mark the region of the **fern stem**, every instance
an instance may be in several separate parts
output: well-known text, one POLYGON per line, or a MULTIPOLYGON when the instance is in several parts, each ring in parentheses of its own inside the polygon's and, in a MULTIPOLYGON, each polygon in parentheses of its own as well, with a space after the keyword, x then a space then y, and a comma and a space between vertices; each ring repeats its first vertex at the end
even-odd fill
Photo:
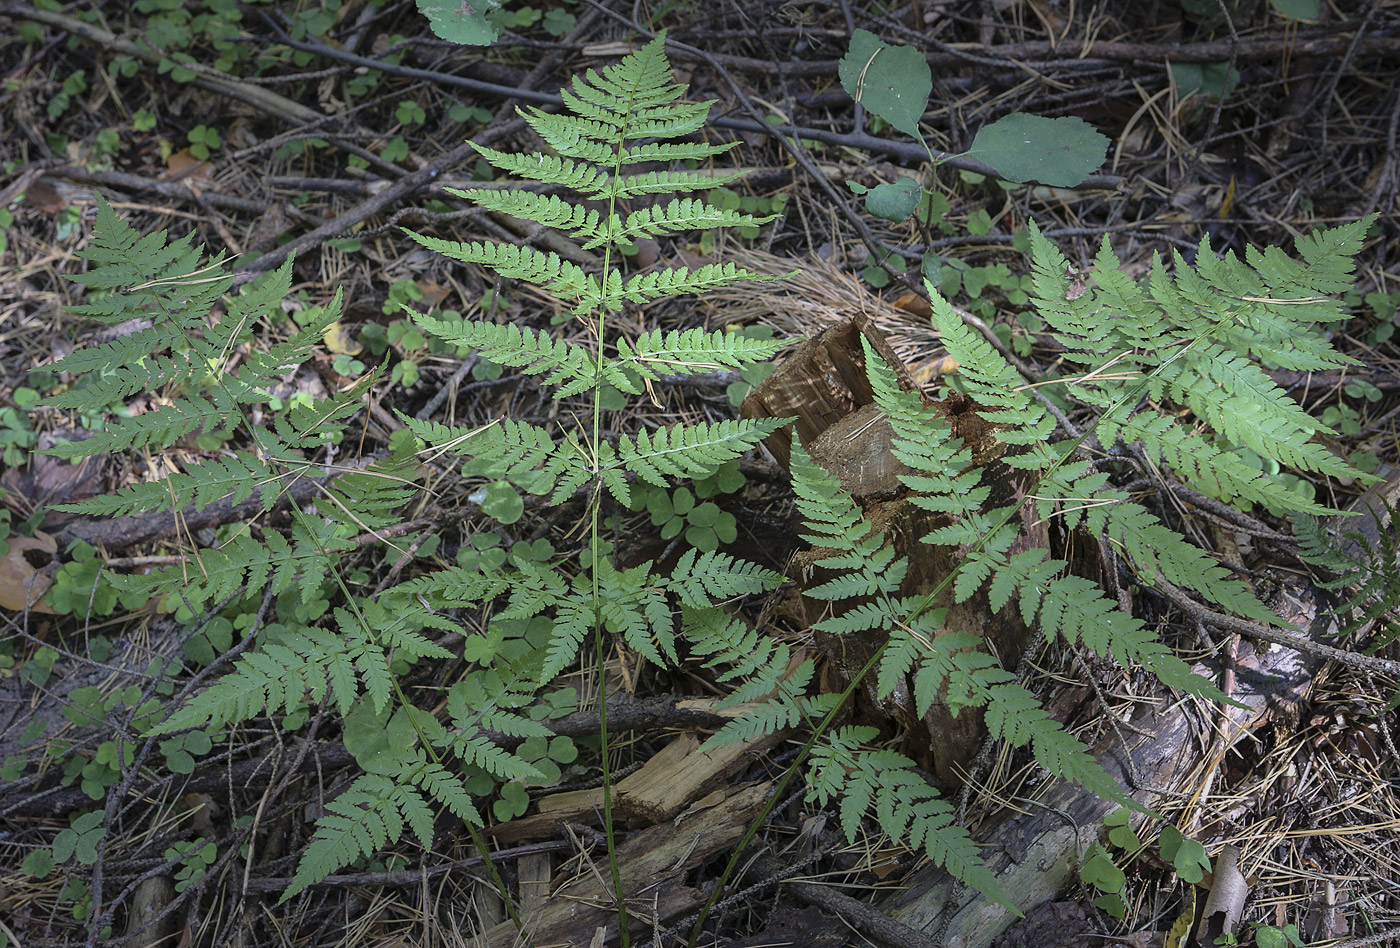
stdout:
MULTIPOLYGON (((593 388, 590 451, 597 469, 592 480, 593 494, 590 515, 591 568, 590 572, 593 614, 595 658, 599 677, 599 713, 603 819, 610 878, 613 887, 621 948, 630 948, 630 926, 617 852, 612 797, 612 778, 610 756, 610 736, 607 724, 607 690, 605 630, 600 606, 601 598, 599 567, 602 546, 600 516, 604 492, 601 478, 602 408, 601 401, 606 361, 604 342, 607 318, 607 287, 615 241, 610 239, 604 246, 596 324, 596 356, 593 388)), ((608 221, 612 221, 616 213, 617 199, 616 183, 622 171, 622 135, 618 135, 608 196, 608 221)), ((625 113, 630 118, 632 110, 630 101, 625 113)))

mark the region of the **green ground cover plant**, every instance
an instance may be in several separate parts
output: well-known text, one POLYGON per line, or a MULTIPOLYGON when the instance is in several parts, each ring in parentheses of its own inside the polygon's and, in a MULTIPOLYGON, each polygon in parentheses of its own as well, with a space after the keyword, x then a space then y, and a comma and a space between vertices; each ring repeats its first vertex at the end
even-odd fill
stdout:
MULTIPOLYGON (((584 331, 573 336, 446 313, 413 313, 418 332, 539 380, 571 421, 550 426, 506 418, 472 429, 399 416, 406 427, 355 465, 343 457, 379 372, 365 367, 339 391, 269 409, 278 380, 311 357, 342 313, 340 296, 299 323, 281 318, 293 271, 290 261, 234 295, 221 255, 206 261, 191 240, 139 235, 100 202, 80 314, 112 326, 144 313, 152 325, 66 357, 48 368, 75 378, 50 406, 100 413, 143 391, 166 393, 160 406, 49 450, 63 459, 136 449, 164 453, 199 433, 212 455, 165 477, 65 508, 110 516, 256 497, 271 512, 294 481, 314 477, 321 486, 310 505, 288 507, 289 525, 237 524, 181 563, 142 574, 107 571, 115 595, 153 600, 186 622, 194 647, 185 660, 224 673, 203 689, 142 713, 141 730, 180 768, 241 722, 275 714, 291 727, 326 709, 363 772, 327 805, 283 900, 411 835, 431 850, 438 809, 474 828, 524 812, 525 785, 549 781, 578 754, 540 723, 571 701, 560 678, 576 668, 601 669, 614 641, 657 667, 700 658, 749 710, 710 739, 717 743, 802 727, 810 736, 786 780, 803 771, 812 801, 836 806, 849 837, 867 820, 995 898, 1008 901, 948 803, 903 755, 872 747, 873 729, 841 723, 840 711, 860 679, 839 694, 818 692, 814 667, 752 627, 727 606, 776 589, 783 577, 726 553, 718 517, 696 520, 694 500, 733 484, 731 463, 788 420, 727 420, 628 430, 621 409, 664 378, 765 364, 785 342, 716 329, 619 331, 619 312, 757 277, 731 262, 626 273, 621 260, 635 241, 695 230, 761 227, 767 220, 691 196, 735 180, 673 167, 718 158, 730 147, 697 141, 711 104, 684 102, 659 37, 616 64, 578 77, 563 94, 567 112, 522 112, 547 149, 529 155, 478 147, 482 159, 514 177, 548 183, 577 196, 504 189, 457 191, 459 198, 561 231, 602 257, 597 272, 529 247, 411 235, 428 250, 545 289, 584 331), (420 494, 425 463, 457 454, 486 485, 479 506, 508 527, 529 497, 582 505, 585 548, 567 559, 546 544, 468 539, 452 567, 407 570, 407 577, 381 590, 345 562, 368 544, 394 565, 410 553, 391 533, 420 494), (642 507, 665 516, 679 534, 703 527, 673 561, 621 566, 613 559, 609 517, 642 507), (462 660, 464 673, 431 701, 404 686, 417 662, 462 660), (472 633, 458 618, 491 607, 486 632, 472 633)), ((1173 689, 1205 699, 1225 699, 1143 624, 1045 548, 1015 552, 1022 503, 1065 530, 1106 536, 1147 582, 1166 580, 1237 616, 1278 621, 1238 580, 1110 482, 1112 464, 1079 449, 1128 445, 1214 499, 1302 516, 1332 512, 1242 460, 1238 448, 1310 475, 1366 477, 1313 439, 1328 429, 1292 403, 1260 366, 1311 369, 1349 364, 1322 331, 1346 317, 1340 305, 1368 220, 1300 238, 1295 259, 1274 248, 1218 258, 1204 242, 1195 263, 1158 260, 1143 284, 1128 278, 1106 242, 1082 285, 1060 252, 1032 226, 1029 301, 1078 374, 1064 379, 1064 396, 1093 413, 1092 423, 1068 439, 1054 440, 1058 420, 1050 404, 933 290, 933 322, 960 368, 960 383, 1035 487, 1023 500, 991 507, 981 470, 938 412, 868 349, 868 373, 915 503, 942 520, 922 541, 959 551, 960 568, 944 583, 960 601, 985 588, 995 608, 1014 602, 1030 627, 1146 669, 1173 689)), ((805 534, 834 578, 805 594, 847 606, 818 626, 833 636, 878 631, 887 641, 865 669, 885 695, 906 681, 921 712, 942 692, 956 708, 983 709, 993 736, 1028 749, 1046 769, 1127 806, 1136 806, 1024 686, 966 634, 945 631, 938 589, 912 596, 900 588, 909 565, 846 492, 795 443, 791 476, 805 534)), ((103 832, 85 813, 62 851, 83 860, 103 832)), ((101 786, 129 763, 118 747, 80 777, 101 786)), ((612 840, 606 704, 601 737, 606 835, 612 840)), ((189 882, 211 864, 204 844, 181 851, 189 882)), ((910 114, 892 109, 894 128, 910 125, 910 114)))

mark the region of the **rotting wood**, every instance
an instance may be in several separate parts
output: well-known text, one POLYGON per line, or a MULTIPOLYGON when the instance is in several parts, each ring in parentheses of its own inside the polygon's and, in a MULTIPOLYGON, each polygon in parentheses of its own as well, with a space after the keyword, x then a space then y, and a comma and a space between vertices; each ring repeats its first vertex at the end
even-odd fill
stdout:
MULTIPOLYGON (((711 795, 700 805, 672 820, 644 829, 618 846, 617 859, 635 937, 701 906, 705 894, 682 883, 685 875, 703 861, 734 846, 762 807, 772 787, 768 782, 737 787, 732 792, 711 795)), ((581 946, 593 944, 595 932, 602 928, 604 941, 614 942, 618 935, 618 923, 604 852, 583 857, 583 865, 572 864, 572 879, 557 887, 541 910, 525 919, 526 931, 534 945, 581 946)), ((488 948, 508 948, 519 943, 520 934, 509 921, 488 930, 481 939, 488 948)))
MULTIPOLYGON (((919 391, 910 372, 872 321, 855 318, 830 328, 807 342, 749 394, 740 411, 747 417, 795 416, 794 427, 814 461, 839 479, 877 531, 890 537, 896 553, 909 561, 900 594, 915 597, 935 590, 956 567, 961 553, 921 543, 921 538, 946 521, 912 503, 898 476, 908 470, 892 455, 892 427, 876 404, 866 373, 862 337, 890 365, 904 391, 919 391)), ((857 721, 882 727, 894 719, 908 734, 904 751, 948 786, 958 786, 986 736, 982 715, 972 708, 956 713, 940 694, 921 716, 907 684, 898 684, 891 695, 879 698, 872 678, 865 683, 854 711, 857 721)), ((983 471, 981 483, 991 488, 986 506, 997 508, 1016 499, 1021 476, 999 460, 1007 447, 994 436, 997 428, 980 417, 972 403, 956 394, 945 401, 929 401, 971 451, 973 463, 983 471)), ((1006 666, 1015 668, 1032 636, 1014 604, 993 612, 985 590, 958 604, 946 589, 934 605, 947 610, 944 630, 972 633, 1006 666)), ((813 636, 825 659, 821 669, 823 691, 841 691, 886 642, 885 634, 875 631, 839 636, 817 632, 813 636)), ((854 609, 860 601, 833 604, 796 596, 789 605, 789 617, 809 628, 830 612, 854 609)), ((804 589, 832 578, 817 564, 828 552, 817 548, 795 556, 789 571, 804 589)), ((1027 508, 1013 555, 1027 548, 1049 546, 1047 528, 1027 508)), ((790 456, 791 434, 784 428, 763 443, 785 468, 790 456)))
POLYGON ((532 916, 542 910, 548 902, 551 888, 552 868, 552 859, 549 853, 531 853, 520 858, 516 863, 519 889, 519 911, 526 917, 532 916))
MULTIPOLYGON (((788 732, 779 732, 751 740, 734 743, 707 751, 700 751, 700 741, 691 734, 680 735, 637 770, 616 783, 610 797, 616 816, 628 827, 648 826, 672 819, 720 786, 754 758, 785 740, 788 732)), ((603 793, 601 787, 550 794, 539 799, 534 814, 489 828, 486 832, 499 842, 511 843, 557 836, 559 821, 597 824, 603 809, 603 793)))

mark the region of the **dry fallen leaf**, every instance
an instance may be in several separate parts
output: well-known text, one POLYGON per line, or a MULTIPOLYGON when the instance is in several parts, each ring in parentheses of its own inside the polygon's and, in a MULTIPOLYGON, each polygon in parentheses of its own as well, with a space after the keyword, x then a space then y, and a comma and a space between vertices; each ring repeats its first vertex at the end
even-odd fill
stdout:
POLYGON ((160 175, 162 180, 189 180, 193 178, 202 178, 207 179, 212 171, 213 166, 210 162, 202 161, 191 154, 190 150, 186 148, 171 154, 167 162, 167 170, 160 175))
POLYGON ((326 327, 323 336, 324 342, 329 350, 338 355, 355 355, 362 351, 362 347, 350 334, 339 320, 326 327))
POLYGON ((0 608, 19 612, 27 609, 33 613, 55 614, 55 610, 42 600, 52 583, 51 578, 39 572, 25 557, 25 551, 40 551, 52 555, 57 551, 53 539, 44 534, 37 534, 33 537, 11 537, 8 541, 9 551, 4 557, 0 557, 0 608))

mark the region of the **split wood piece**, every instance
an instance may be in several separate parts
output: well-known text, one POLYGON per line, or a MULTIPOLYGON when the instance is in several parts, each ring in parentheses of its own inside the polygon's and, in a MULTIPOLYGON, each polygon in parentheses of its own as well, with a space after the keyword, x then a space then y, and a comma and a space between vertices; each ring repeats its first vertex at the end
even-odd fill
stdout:
POLYGON ((519 888, 519 909, 523 916, 530 917, 542 910, 547 904, 551 887, 552 867, 552 856, 547 853, 533 853, 522 857, 517 862, 517 872, 519 888))
MULTIPOLYGON (((615 815, 628 827, 651 826, 674 818, 689 806, 721 787, 756 756, 784 741, 788 732, 780 732, 702 752, 698 738, 687 733, 675 739, 636 771, 615 784, 611 796, 615 815)), ((601 787, 546 795, 537 802, 537 813, 492 827, 486 832, 499 843, 514 843, 557 836, 559 821, 599 824, 604 803, 601 787)))
MULTIPOLYGON (((680 916, 697 910, 706 898, 703 892, 684 884, 684 875, 706 860, 734 846, 761 809, 771 789, 771 783, 759 783, 712 795, 682 816, 641 831, 618 847, 617 859, 635 937, 640 937, 680 916)), ((619 926, 604 852, 584 856, 585 863, 573 873, 573 878, 554 891, 542 909, 524 920, 531 944, 560 946, 583 946, 616 941, 619 926)), ((509 921, 485 932, 481 940, 489 948, 507 948, 520 943, 520 934, 509 921)))
MULTIPOLYGON (((807 341, 781 363, 777 369, 751 391, 739 409, 743 418, 795 417, 795 430, 813 458, 813 445, 828 428, 865 406, 874 405, 874 396, 867 377, 861 336, 894 368, 902 388, 911 392, 918 388, 884 336, 868 319, 858 318, 833 326, 807 341)), ((786 470, 790 456, 791 432, 786 428, 771 435, 762 443, 786 470)), ((846 465, 855 479, 842 485, 858 496, 879 491, 878 487, 868 488, 859 478, 859 464, 846 465)), ((845 443, 853 458, 869 452, 866 441, 875 441, 877 432, 868 432, 863 440, 837 442, 834 446, 845 443)), ((887 475, 882 466, 870 472, 875 485, 883 484, 887 475)), ((885 454, 877 448, 873 452, 877 457, 885 454)))
MULTIPOLYGON (((1117 807, 1072 784, 1061 780, 1022 814, 1005 814, 988 822, 976 834, 984 843, 983 855, 1006 894, 1024 912, 1058 898, 1077 878, 1077 868, 1085 850, 1102 834, 1104 817, 1117 807)), ((1134 798, 1151 806, 1155 788, 1174 794, 1196 789, 1188 785, 1199 765, 1200 725, 1186 702, 1162 698, 1159 709, 1141 708, 1123 737, 1110 733, 1091 750, 1109 775, 1127 789, 1132 776, 1143 789, 1132 791, 1134 798)), ((1235 686, 1231 697, 1247 707, 1222 707, 1220 728, 1232 746, 1269 720, 1296 721, 1299 708, 1324 661, 1320 654, 1274 645, 1259 653, 1249 641, 1241 641, 1234 668, 1235 686)), ((927 933, 943 932, 943 943, 951 948, 985 948, 1015 920, 1009 912, 977 892, 962 888, 943 870, 925 869, 911 877, 901 894, 887 902, 884 909, 900 922, 927 933)), ((1281 614, 1311 642, 1332 641, 1341 633, 1334 616, 1319 612, 1319 605, 1328 601, 1311 583, 1300 583, 1285 592, 1281 614)), ((1392 474, 1350 506, 1365 515, 1378 499, 1394 504, 1400 489, 1400 476, 1392 474)), ((1393 529, 1387 518, 1330 518, 1327 528, 1336 536, 1359 528, 1365 532, 1393 529)), ((1196 672, 1212 676, 1216 670, 1197 665, 1196 672)))
MULTIPOLYGON (((837 324, 807 342, 749 394, 740 411, 747 417, 796 417, 795 427, 812 460, 841 481, 879 533, 889 536, 896 552, 910 562, 900 594, 915 598, 936 589, 956 567, 962 553, 921 543, 921 538, 947 521, 912 503, 899 477, 909 471, 892 455, 893 428, 875 403, 867 376, 862 338, 891 366, 905 391, 919 391, 915 381, 882 333, 870 320, 859 319, 837 324)), ((904 751, 948 786, 960 785, 986 734, 982 715, 972 709, 956 713, 940 695, 922 716, 907 684, 900 684, 891 695, 879 699, 872 676, 863 687, 855 708, 856 721, 885 728, 893 718, 908 734, 904 751)), ((991 488, 986 506, 997 507, 1013 502, 1022 489, 1021 476, 999 460, 1007 447, 995 437, 996 427, 983 419, 970 401, 956 395, 943 402, 929 401, 972 452, 973 463, 983 471, 981 483, 991 488)), ((994 612, 985 591, 956 604, 949 588, 933 605, 947 609, 944 632, 969 632, 1008 667, 1015 667, 1032 637, 1014 604, 994 612)), ((825 660, 821 668, 823 691, 841 691, 887 641, 882 631, 844 635, 813 634, 825 660)), ((861 605, 860 599, 834 605, 797 595, 788 607, 789 618, 806 627, 861 605)), ((789 572, 804 590, 828 581, 835 575, 815 564, 830 553, 817 548, 795 556, 789 572)), ((1048 532, 1028 507, 1014 553, 1048 545, 1048 532)), ((764 442, 777 460, 787 466, 792 435, 785 429, 764 442)))

